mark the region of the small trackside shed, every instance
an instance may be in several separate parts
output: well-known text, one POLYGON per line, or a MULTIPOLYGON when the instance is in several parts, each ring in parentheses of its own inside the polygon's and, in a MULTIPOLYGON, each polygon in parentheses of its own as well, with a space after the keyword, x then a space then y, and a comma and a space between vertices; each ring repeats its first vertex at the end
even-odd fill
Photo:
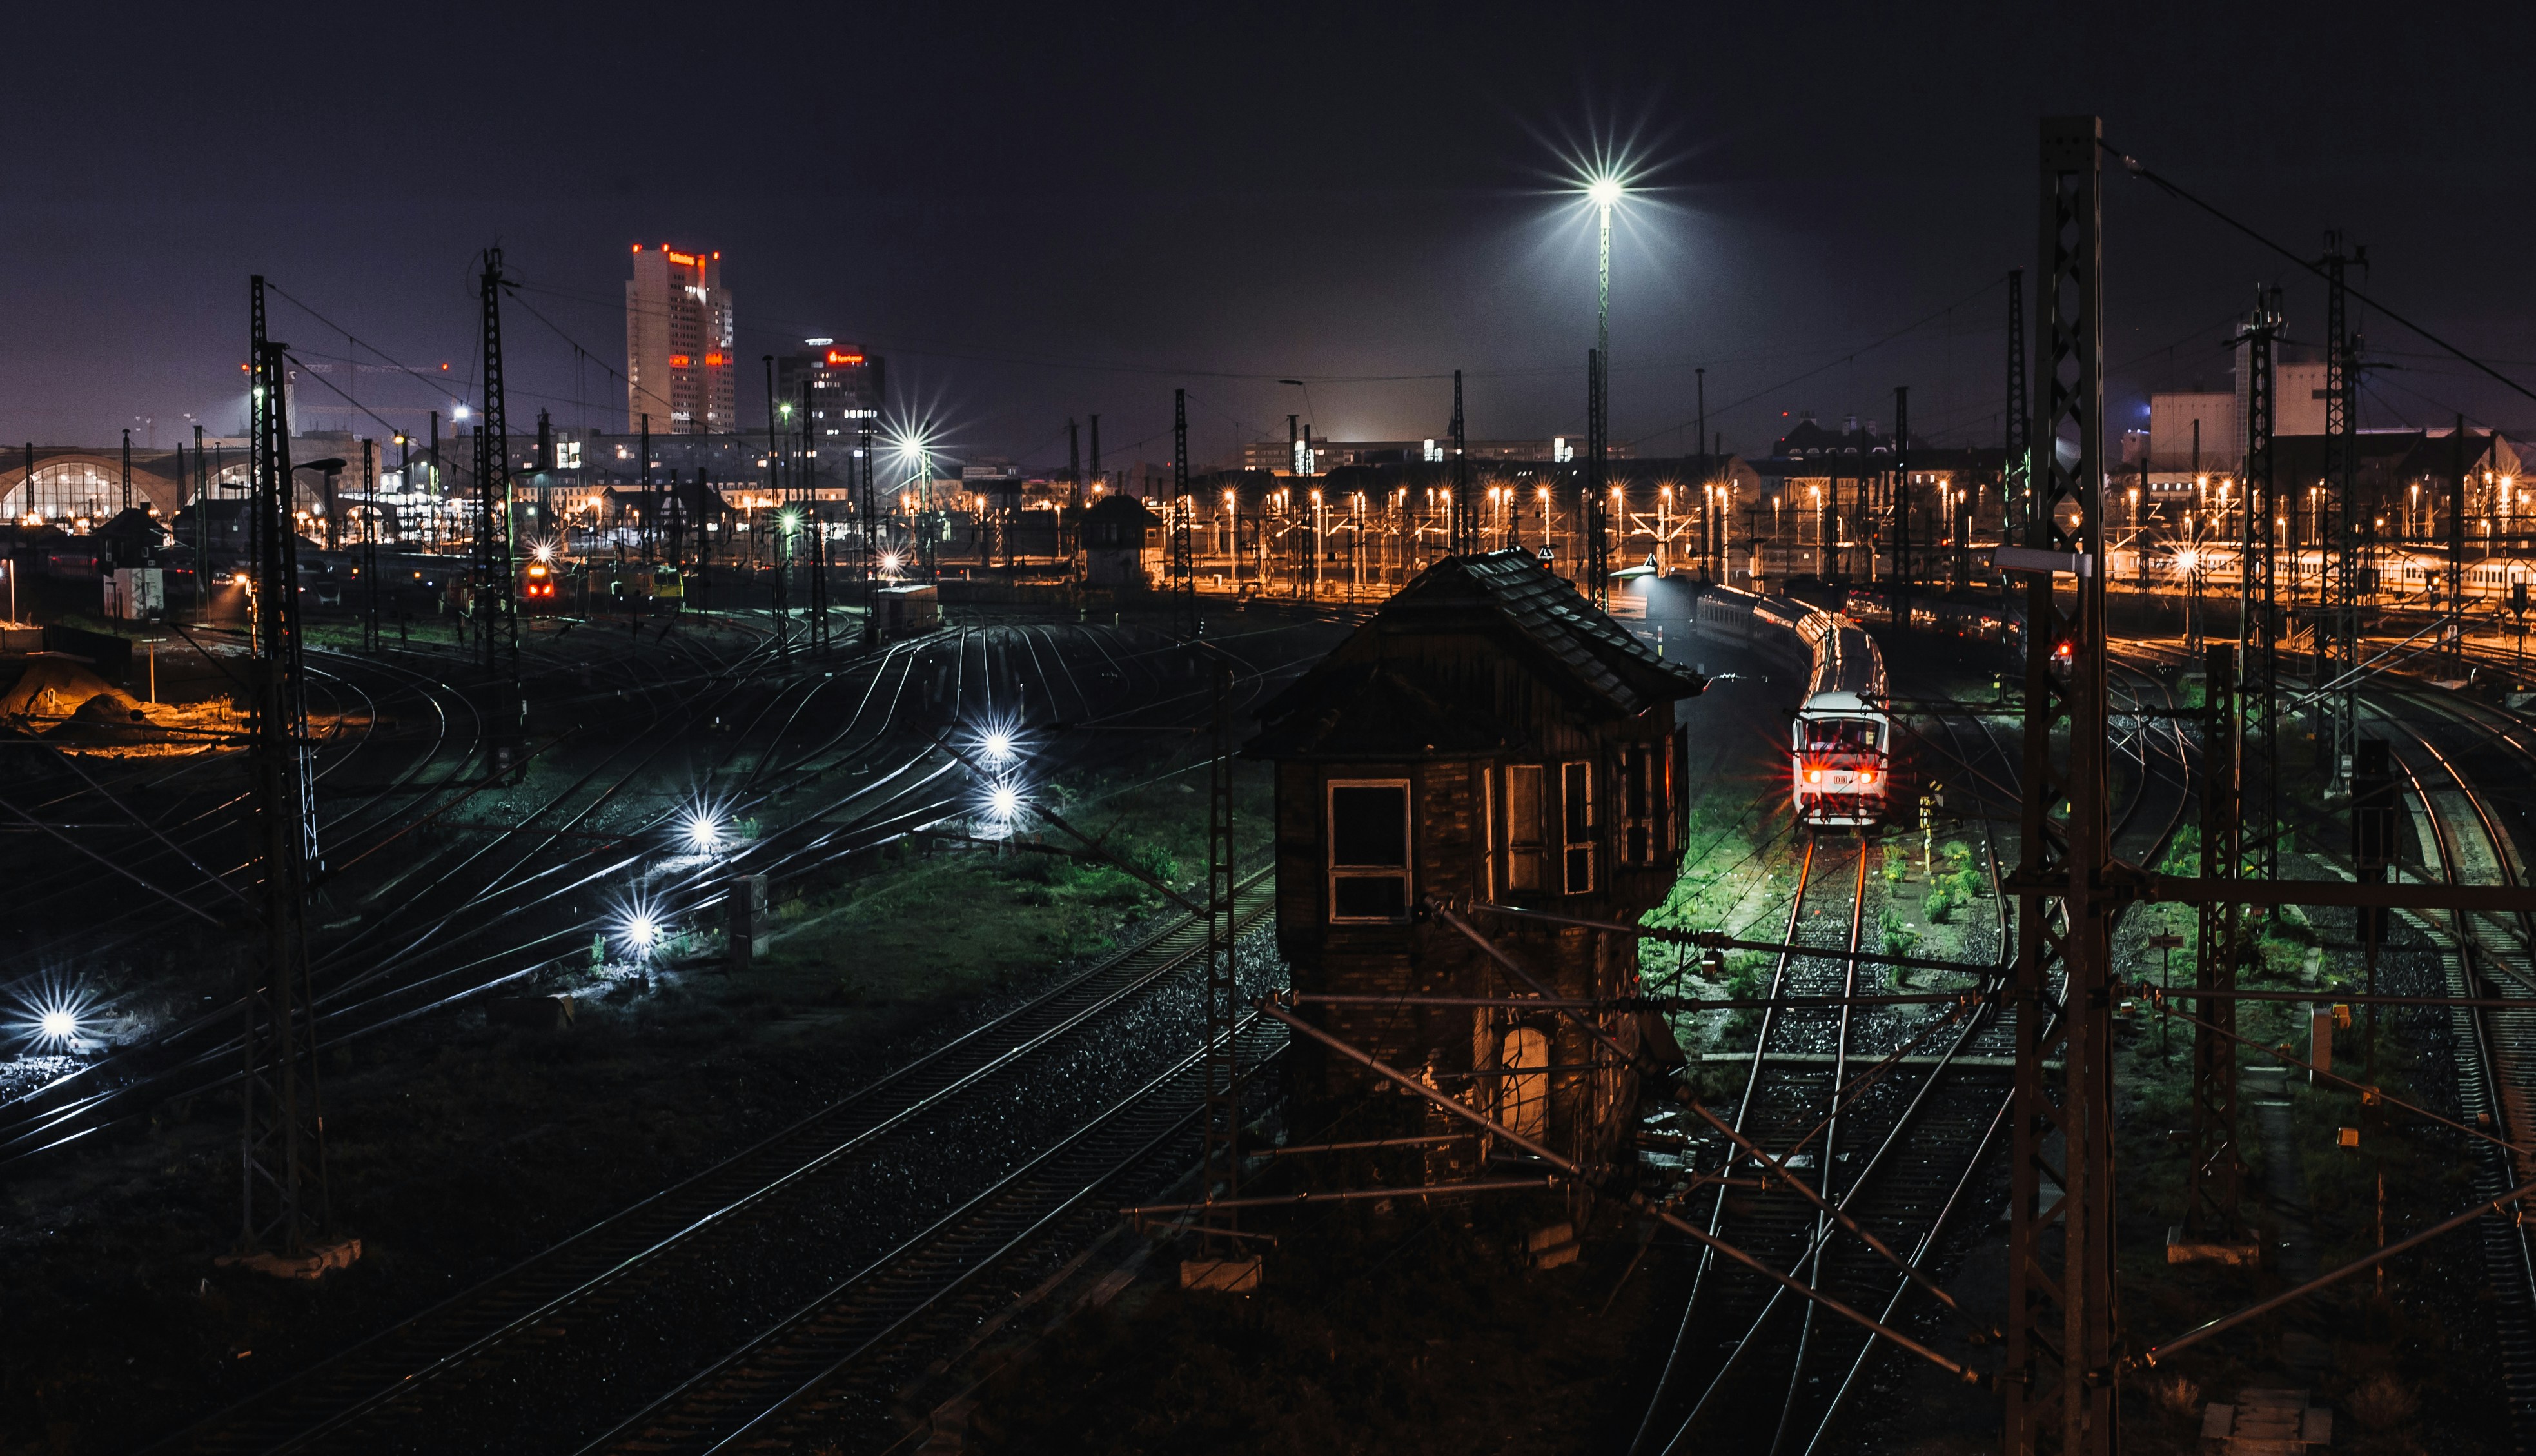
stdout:
MULTIPOLYGON (((1634 936, 1470 913, 1486 901, 1629 924, 1663 900, 1676 882, 1681 849, 1683 748, 1675 705, 1704 689, 1704 679, 1662 659, 1521 549, 1439 560, 1266 708, 1245 755, 1275 763, 1278 935, 1298 991, 1520 998, 1534 994, 1455 929, 1424 913, 1427 902, 1452 910, 1525 963, 1559 998, 1627 995, 1638 989, 1634 936)), ((1304 1006, 1299 1015, 1377 1058, 1589 1166, 1609 1159, 1636 1099, 1635 1074, 1569 1020, 1521 1007, 1304 1006)), ((1297 1043, 1298 1123, 1350 1139, 1462 1133, 1468 1125, 1311 1043, 1297 1043)), ((1389 1159, 1381 1173, 1441 1182, 1474 1175, 1490 1152, 1474 1138, 1389 1159)), ((1639 1018, 1612 1012, 1601 1021, 1625 1046, 1637 1045, 1639 1018)))

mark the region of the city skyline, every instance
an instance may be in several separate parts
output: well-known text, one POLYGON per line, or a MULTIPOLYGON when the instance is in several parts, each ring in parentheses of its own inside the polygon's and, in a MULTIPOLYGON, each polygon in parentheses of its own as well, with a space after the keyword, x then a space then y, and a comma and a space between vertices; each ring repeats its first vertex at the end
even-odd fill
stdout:
MULTIPOLYGON (((1464 369, 1474 435, 1583 433, 1593 229, 1572 200, 1579 160, 1616 151, 1643 174, 1617 222, 1612 365, 1614 437, 1645 453, 1680 453, 1704 367, 1712 428, 1750 451, 1785 418, 1881 414, 1895 385, 1910 385, 1931 438, 1975 445, 1997 438, 2007 270, 2034 266, 2010 198, 2028 165, 2004 140, 2034 111, 2102 108, 2116 144, 2196 186, 2295 248, 2330 227, 2372 246, 2367 285, 2482 352, 2509 356, 2526 309, 2464 281, 2505 259, 2525 221, 2524 150, 2497 32, 2465 57, 2441 57, 2453 99, 2397 125, 2273 107, 2238 94, 2227 63, 2233 44, 2303 75, 2356 34, 2347 17, 2273 35, 2249 18, 2212 21, 2204 45, 2169 56, 2154 35, 2079 29, 1949 32, 1861 11, 1812 27, 1847 43, 1821 48, 1796 77, 1766 59, 1808 33, 1748 17, 1636 21, 1650 54, 1693 44, 1719 62, 1688 75, 1614 55, 1589 35, 1536 34, 1488 14, 1426 47, 1409 21, 1306 23, 1298 35, 1355 56, 1418 55, 1385 81, 1399 103, 1376 124, 1349 122, 1345 80, 1209 52, 1229 17, 1165 32, 1056 31, 963 50, 977 77, 1040 118, 1011 136, 998 109, 933 106, 908 67, 872 65, 854 110, 859 141, 847 161, 800 175, 783 153, 739 152, 663 119, 605 122, 653 145, 651 165, 589 160, 614 132, 559 101, 530 95, 500 109, 500 123, 463 108, 497 83, 461 71, 442 104, 471 144, 577 159, 537 185, 434 162, 447 181, 428 206, 340 205, 300 184, 325 173, 401 175, 416 159, 408 140, 382 118, 301 128, 295 158, 208 159, 195 137, 233 103, 213 78, 236 43, 214 32, 194 36, 201 64, 132 63, 159 79, 127 119, 70 132, 36 105, 24 113, 29 145, 1 163, 22 220, 0 296, 34 342, 0 372, 0 438, 94 442, 130 424, 165 445, 193 416, 233 432, 246 277, 280 288, 275 331, 332 382, 404 428, 472 388, 472 259, 497 237, 521 285, 510 389, 520 406, 603 427, 624 388, 617 340, 629 240, 710 238, 748 300, 732 350, 744 365, 812 337, 842 338, 892 359, 890 409, 978 453, 1051 464, 1069 415, 1104 414, 1112 455, 1167 437, 1173 389, 1191 391, 1191 431, 1203 458, 1232 458, 1253 440, 1282 438, 1286 413, 1337 439, 1420 438, 1444 428, 1451 372, 1464 369), (1959 37, 1997 85, 1927 94, 1886 119, 1887 78, 1953 55, 1959 37), (1214 105, 1225 71, 1268 82, 1300 108, 1281 127, 1214 105), (1078 60, 1127 68, 1142 90, 1088 93, 1069 84, 1078 60), (191 240, 178 256, 142 265, 139 240, 169 232, 191 240), (1190 118, 1173 136, 1147 125, 1159 107, 1190 118), (389 358, 448 387, 435 390, 385 366, 389 358)), ((2286 285, 2292 338, 2320 331, 2321 285, 2118 169, 2107 181, 2108 227, 2131 247, 2110 279, 2109 364, 2116 403, 2137 410, 2150 390, 2223 375, 2229 326, 2261 280, 2286 285)), ((2379 320, 2362 318, 2379 359, 2361 404, 2365 423, 2421 424, 2462 411, 2504 427, 2536 423, 2536 411, 2379 320)), ((856 36, 860 54, 913 60, 952 38, 946 22, 894 17, 856 36)), ((775 87, 775 135, 819 117, 821 89, 775 87)), ((571 36, 611 57, 631 41, 532 21, 526 47, 571 36)), ((359 412, 325 387, 302 388, 308 419, 359 412)), ((734 409, 743 424, 762 415, 764 385, 744 366, 734 409)), ((2411 32, 2382 41, 2391 64, 2430 42, 2411 32)))

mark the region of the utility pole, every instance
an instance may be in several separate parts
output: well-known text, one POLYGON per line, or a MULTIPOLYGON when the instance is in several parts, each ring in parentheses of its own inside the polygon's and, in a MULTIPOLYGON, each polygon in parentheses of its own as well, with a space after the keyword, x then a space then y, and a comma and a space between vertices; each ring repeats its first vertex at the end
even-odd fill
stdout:
POLYGON ((319 1077, 313 1051, 313 1017, 305 919, 307 883, 316 858, 312 765, 306 729, 304 667, 299 630, 287 411, 282 384, 286 368, 285 347, 267 339, 264 279, 252 279, 250 417, 253 483, 250 523, 256 572, 257 654, 250 729, 264 937, 261 959, 245 972, 242 1099, 242 1216, 235 1253, 300 1256, 331 1218, 327 1190, 319 1077))
POLYGON ((2008 1305, 2005 1334, 2006 1451, 2025 1456, 2055 1443, 2063 1456, 2108 1456, 2118 1448, 2115 1356, 2111 933, 2116 905, 2105 887, 2109 849, 2105 620, 2102 440, 2101 118, 2052 117, 2041 122, 2040 336, 2045 345, 2036 377, 2039 410, 2031 432, 2036 498, 2028 520, 2027 659, 2016 960, 2012 983, 2014 1061, 2008 1305), (2058 1051, 2065 1072, 2059 1087, 2047 1079, 2046 1062, 2058 1051), (2057 587, 2065 568, 2073 604, 2064 610, 2057 587), (2066 442, 2077 458, 2064 467, 2057 447, 2066 442))
POLYGON ((778 661, 790 664, 789 606, 786 551, 788 543, 782 505, 785 498, 781 457, 782 445, 778 424, 779 401, 773 372, 773 354, 763 355, 768 405, 768 449, 767 462, 769 494, 778 504, 772 515, 776 527, 772 565, 773 571, 770 610, 778 661))
POLYGON ((127 512, 132 508, 131 493, 131 467, 130 428, 122 429, 121 458, 121 511, 127 512))
POLYGON ((1105 480, 1102 471, 1102 457, 1099 412, 1088 413, 1089 437, 1089 474, 1096 485, 1105 480))
MULTIPOLYGON (((1610 549, 1606 513, 1608 425, 1607 420, 1607 381, 1603 349, 1589 350, 1589 436, 1582 504, 1586 539, 1583 568, 1585 596, 1598 608, 1609 607, 1610 549)), ((1608 246, 1605 265, 1606 288, 1608 292, 1608 246)))
POLYGON ((1194 637, 1199 631, 1195 591, 1190 519, 1192 503, 1189 497, 1187 424, 1185 389, 1174 389, 1174 411, 1170 567, 1172 582, 1183 635, 1194 637))
POLYGON ((1077 420, 1070 415, 1066 425, 1068 441, 1068 460, 1067 478, 1069 486, 1069 506, 1079 511, 1084 506, 1084 496, 1080 433, 1077 420))
POLYGON ((1466 450, 1466 427, 1463 393, 1463 371, 1456 369, 1453 376, 1453 407, 1451 420, 1453 463, 1453 521, 1451 548, 1453 554, 1476 554, 1480 549, 1477 510, 1473 501, 1466 450))

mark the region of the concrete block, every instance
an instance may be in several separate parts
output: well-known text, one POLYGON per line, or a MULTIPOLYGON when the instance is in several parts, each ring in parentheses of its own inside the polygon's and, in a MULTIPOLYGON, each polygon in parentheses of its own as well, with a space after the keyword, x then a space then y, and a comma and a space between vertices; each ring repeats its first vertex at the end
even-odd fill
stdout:
POLYGON ((2170 1264, 2208 1262, 2247 1267, 2257 1267, 2260 1262, 2260 1245, 2254 1242, 2235 1244, 2209 1242, 2187 1241, 2180 1226, 2170 1226, 2167 1243, 2167 1259, 2170 1264))
POLYGON ((1572 1225, 1568 1223, 1558 1223, 1534 1231, 1527 1237, 1526 1247, 1528 1253, 1538 1254, 1557 1244, 1574 1242, 1574 1234, 1572 1225))
POLYGON ((1248 1293, 1258 1289, 1261 1278, 1261 1261, 1257 1255, 1230 1258, 1196 1258, 1182 1260, 1179 1269, 1182 1289, 1233 1293, 1248 1293))

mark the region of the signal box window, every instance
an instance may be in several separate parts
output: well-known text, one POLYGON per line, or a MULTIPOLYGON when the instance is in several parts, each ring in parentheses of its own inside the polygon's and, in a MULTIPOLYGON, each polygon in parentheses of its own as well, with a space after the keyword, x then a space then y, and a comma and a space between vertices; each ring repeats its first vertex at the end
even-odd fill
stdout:
POLYGON ((1408 918, 1410 867, 1409 786, 1406 781, 1332 781, 1328 790, 1329 917, 1338 921, 1402 921, 1408 918))
POLYGON ((1561 765, 1564 892, 1571 895, 1594 891, 1594 832, 1596 825, 1592 764, 1572 761, 1561 765))
POLYGON ((1617 801, 1620 809, 1620 857, 1623 864, 1642 867, 1657 864, 1665 853, 1664 807, 1669 801, 1670 744, 1663 751, 1653 745, 1624 748, 1618 768, 1617 801))
POLYGON ((1544 801, 1544 768, 1539 764, 1510 765, 1507 772, 1508 808, 1507 812, 1508 889, 1518 891, 1546 890, 1546 813, 1544 801))

